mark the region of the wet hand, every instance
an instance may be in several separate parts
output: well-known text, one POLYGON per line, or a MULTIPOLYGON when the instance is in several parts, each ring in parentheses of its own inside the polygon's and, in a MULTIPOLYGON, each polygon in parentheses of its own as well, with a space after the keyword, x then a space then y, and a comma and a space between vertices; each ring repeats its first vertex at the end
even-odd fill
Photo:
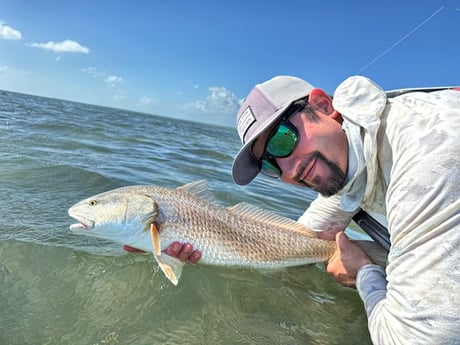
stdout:
POLYGON ((200 260, 201 256, 201 252, 197 250, 193 250, 193 246, 189 243, 183 243, 176 241, 168 246, 165 250, 164 253, 170 256, 175 257, 184 262, 195 264, 200 260))
POLYGON ((357 273, 362 266, 373 263, 371 259, 367 255, 367 254, 356 245, 351 242, 343 232, 339 232, 336 236, 337 248, 336 252, 327 264, 327 272, 339 283, 348 287, 355 287, 357 273))

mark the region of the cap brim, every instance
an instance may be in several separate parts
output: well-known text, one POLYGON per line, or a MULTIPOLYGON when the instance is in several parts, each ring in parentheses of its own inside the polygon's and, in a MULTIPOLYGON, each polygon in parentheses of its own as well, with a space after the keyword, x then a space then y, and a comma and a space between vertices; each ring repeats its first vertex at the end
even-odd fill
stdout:
POLYGON ((251 152, 253 142, 264 132, 280 119, 285 110, 291 105, 289 104, 279 109, 271 116, 269 121, 266 121, 256 133, 252 134, 252 139, 246 143, 244 145, 240 150, 236 156, 233 163, 232 170, 232 175, 235 182, 240 185, 246 185, 250 183, 259 173, 258 162, 253 156, 251 152))
POLYGON ((239 152, 233 163, 232 170, 232 175, 235 182, 239 185, 246 185, 250 183, 259 173, 258 164, 257 160, 254 159, 250 151, 251 150, 252 142, 245 145, 239 152))
POLYGON ((244 144, 233 161, 232 174, 234 180, 237 184, 244 185, 252 181, 259 172, 258 165, 258 161, 252 156, 251 151, 253 142, 263 133, 273 126, 292 103, 299 99, 308 96, 313 88, 309 83, 298 78, 289 76, 277 76, 263 83, 256 85, 245 100, 241 106, 237 116, 237 130, 240 138, 244 144))

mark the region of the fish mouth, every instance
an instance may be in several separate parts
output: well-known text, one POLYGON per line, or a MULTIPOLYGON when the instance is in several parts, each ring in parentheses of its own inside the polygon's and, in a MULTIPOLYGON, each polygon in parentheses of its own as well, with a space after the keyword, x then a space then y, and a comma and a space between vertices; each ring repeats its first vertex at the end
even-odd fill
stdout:
POLYGON ((79 222, 80 223, 76 223, 69 226, 70 230, 90 230, 94 228, 94 221, 87 219, 81 216, 78 216, 72 213, 70 209, 69 211, 69 215, 73 218, 79 222))

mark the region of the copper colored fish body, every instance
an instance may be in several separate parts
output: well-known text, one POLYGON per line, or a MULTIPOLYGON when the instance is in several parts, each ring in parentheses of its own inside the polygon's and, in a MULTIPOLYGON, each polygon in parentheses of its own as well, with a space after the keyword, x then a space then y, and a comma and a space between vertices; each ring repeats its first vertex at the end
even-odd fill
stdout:
POLYGON ((245 203, 226 208, 212 202, 212 196, 208 191, 206 181, 197 181, 175 189, 152 186, 130 186, 117 189, 93 196, 76 204, 69 209, 69 215, 80 223, 71 225, 71 229, 87 235, 102 238, 145 251, 152 252, 161 269, 173 283, 177 284, 184 264, 177 259, 161 252, 174 241, 190 242, 194 248, 202 252, 201 264, 253 268, 279 268, 325 261, 335 252, 335 242, 318 239, 316 232, 297 222, 263 210, 245 203))

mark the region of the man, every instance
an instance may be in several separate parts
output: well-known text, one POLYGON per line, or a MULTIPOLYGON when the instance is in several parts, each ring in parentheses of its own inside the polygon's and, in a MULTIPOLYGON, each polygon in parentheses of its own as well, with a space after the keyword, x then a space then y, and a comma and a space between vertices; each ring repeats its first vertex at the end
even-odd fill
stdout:
MULTIPOLYGON (((347 286, 356 286, 366 309, 371 337, 375 344, 457 344, 460 337, 460 253, 460 92, 452 90, 408 93, 389 99, 383 90, 365 77, 352 77, 343 82, 335 91, 333 99, 323 91, 298 78, 287 76, 279 76, 255 86, 238 111, 237 127, 243 146, 235 158, 233 169, 233 177, 236 183, 244 185, 253 180, 259 172, 286 182, 315 189, 320 194, 298 221, 321 231, 320 237, 337 240, 337 252, 327 265, 327 271, 339 282, 347 286), (386 270, 372 263, 366 254, 348 240, 343 231, 359 209, 363 209, 387 226, 391 242, 386 270)), ((170 254, 195 263, 201 254, 189 246, 176 243, 167 248, 170 254)))

